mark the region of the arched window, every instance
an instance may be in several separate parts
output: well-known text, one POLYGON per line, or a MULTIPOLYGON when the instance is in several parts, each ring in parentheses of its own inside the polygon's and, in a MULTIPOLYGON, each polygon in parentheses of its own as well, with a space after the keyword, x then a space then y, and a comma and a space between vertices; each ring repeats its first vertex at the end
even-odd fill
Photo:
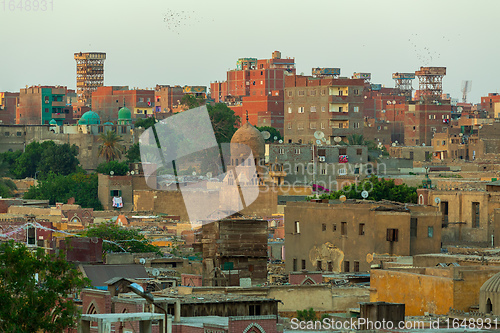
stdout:
POLYGON ((419 197, 418 203, 421 205, 425 204, 424 203, 424 198, 422 194, 420 194, 419 197))
POLYGON ((491 298, 488 298, 486 304, 486 312, 487 314, 491 314, 493 311, 492 307, 492 303, 490 299, 491 298))

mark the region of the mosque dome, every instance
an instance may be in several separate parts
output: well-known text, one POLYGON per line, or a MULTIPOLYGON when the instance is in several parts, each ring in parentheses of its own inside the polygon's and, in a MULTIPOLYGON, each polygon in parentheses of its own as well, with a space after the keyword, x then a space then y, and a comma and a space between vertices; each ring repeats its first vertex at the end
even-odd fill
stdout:
POLYGON ((96 125, 100 124, 100 118, 98 114, 92 111, 88 111, 83 114, 78 123, 81 125, 96 125))
POLYGON ((481 292, 488 292, 499 293, 500 291, 500 273, 497 273, 489 279, 481 286, 480 291, 481 292))
MULTIPOLYGON (((265 141, 260 131, 252 125, 248 121, 236 131, 233 136, 231 140, 231 144, 244 144, 251 148, 253 155, 255 159, 264 158, 265 154, 265 141)), ((232 148, 231 151, 232 157, 235 152, 232 148)))
POLYGON ((57 121, 53 119, 51 119, 49 123, 49 125, 57 125, 57 121))
POLYGON ((126 107, 122 107, 118 112, 118 119, 121 120, 127 120, 132 118, 131 110, 126 107))

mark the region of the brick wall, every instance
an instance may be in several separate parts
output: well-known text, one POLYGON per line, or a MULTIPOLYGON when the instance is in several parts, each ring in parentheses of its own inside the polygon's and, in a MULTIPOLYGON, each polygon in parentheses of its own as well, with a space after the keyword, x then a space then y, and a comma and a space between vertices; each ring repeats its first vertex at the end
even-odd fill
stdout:
POLYGON ((248 332, 253 332, 264 333, 262 332, 271 333, 277 333, 277 321, 276 317, 272 316, 248 316, 244 317, 229 317, 228 332, 243 332, 249 328, 248 332))

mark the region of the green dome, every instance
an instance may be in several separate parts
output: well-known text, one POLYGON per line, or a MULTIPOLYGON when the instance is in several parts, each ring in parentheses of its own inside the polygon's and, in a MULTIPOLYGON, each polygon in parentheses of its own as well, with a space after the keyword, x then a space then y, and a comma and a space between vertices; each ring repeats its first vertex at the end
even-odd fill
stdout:
POLYGON ((49 123, 51 125, 57 125, 57 124, 56 120, 52 119, 51 119, 49 123))
POLYGON ((105 122, 104 125, 115 125, 111 122, 105 122))
POLYGON ((124 107, 120 109, 118 113, 118 119, 121 120, 127 120, 132 118, 131 115, 131 110, 126 107, 124 107))
POLYGON ((92 111, 87 111, 87 112, 83 114, 78 123, 81 125, 96 125, 100 124, 100 118, 98 114, 92 111))

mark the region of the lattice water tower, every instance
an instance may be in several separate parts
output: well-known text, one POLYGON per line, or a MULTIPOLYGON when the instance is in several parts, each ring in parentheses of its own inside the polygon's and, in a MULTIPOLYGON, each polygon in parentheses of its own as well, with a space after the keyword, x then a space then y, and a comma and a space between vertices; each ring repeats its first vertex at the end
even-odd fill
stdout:
POLYGON ((77 98, 79 103, 91 107, 91 102, 92 92, 104 84, 104 62, 106 58, 106 53, 93 52, 85 53, 80 52, 73 54, 77 64, 77 98))
POLYGON ((441 101, 443 89, 442 88, 442 80, 446 73, 446 67, 421 67, 420 70, 415 72, 415 74, 419 79, 419 89, 420 97, 426 101, 430 101, 431 103, 435 101, 441 101))

